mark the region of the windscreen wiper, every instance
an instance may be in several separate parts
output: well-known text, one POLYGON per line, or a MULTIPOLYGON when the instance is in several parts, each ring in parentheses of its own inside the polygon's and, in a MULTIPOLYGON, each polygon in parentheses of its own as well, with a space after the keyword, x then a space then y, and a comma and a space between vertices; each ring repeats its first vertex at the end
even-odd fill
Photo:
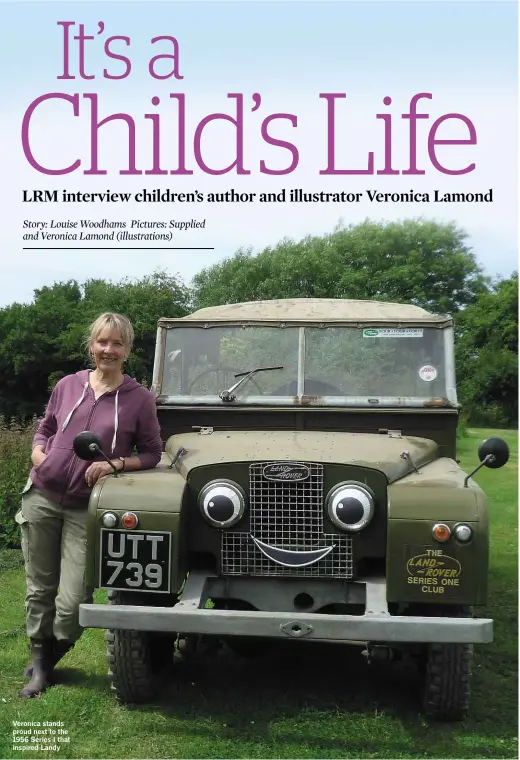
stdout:
POLYGON ((231 402, 236 400, 236 396, 233 392, 241 385, 248 381, 255 374, 262 371, 283 370, 284 366, 275 366, 273 367, 266 367, 254 369, 250 371, 235 374, 236 378, 240 377, 240 380, 229 388, 224 390, 219 393, 221 400, 225 402, 231 402))

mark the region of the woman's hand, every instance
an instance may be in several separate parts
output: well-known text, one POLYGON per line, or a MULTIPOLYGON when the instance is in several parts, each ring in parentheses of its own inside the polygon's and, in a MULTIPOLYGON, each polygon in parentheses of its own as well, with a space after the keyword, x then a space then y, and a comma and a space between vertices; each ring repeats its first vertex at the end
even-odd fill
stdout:
MULTIPOLYGON (((88 486, 93 487, 101 477, 113 473, 113 470, 109 462, 93 462, 88 468, 85 473, 85 480, 88 486)), ((117 470, 121 470, 124 464, 118 459, 114 464, 117 470)))
POLYGON ((39 467, 46 458, 47 456, 44 451, 42 446, 36 446, 33 450, 31 456, 32 463, 35 468, 39 467))

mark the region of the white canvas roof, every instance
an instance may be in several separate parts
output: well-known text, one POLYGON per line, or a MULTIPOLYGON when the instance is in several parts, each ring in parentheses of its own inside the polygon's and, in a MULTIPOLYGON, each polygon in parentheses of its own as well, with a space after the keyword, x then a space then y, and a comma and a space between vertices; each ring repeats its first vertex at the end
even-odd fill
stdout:
POLYGON ((435 315, 415 305, 369 300, 310 298, 288 299, 266 300, 228 304, 200 309, 183 318, 161 318, 159 324, 166 327, 190 323, 246 324, 251 323, 328 323, 339 324, 343 323, 360 324, 411 324, 437 326, 447 326, 452 324, 451 318, 445 315, 435 315))

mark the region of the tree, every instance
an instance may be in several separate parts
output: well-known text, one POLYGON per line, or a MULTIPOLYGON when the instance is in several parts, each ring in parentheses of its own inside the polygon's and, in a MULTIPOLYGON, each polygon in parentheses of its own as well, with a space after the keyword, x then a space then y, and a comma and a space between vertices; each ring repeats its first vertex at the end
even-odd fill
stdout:
POLYGON ((41 409, 48 395, 47 377, 60 372, 64 374, 75 370, 77 364, 61 351, 61 336, 79 305, 81 298, 80 288, 74 280, 35 290, 33 304, 15 304, 0 310, 0 413, 8 417, 26 417, 36 413, 41 409))
POLYGON ((26 417, 41 413, 48 398, 50 390, 61 376, 88 367, 88 355, 85 343, 89 326, 98 315, 105 311, 116 311, 128 316, 133 324, 135 332, 134 348, 125 367, 126 371, 140 381, 145 380, 150 384, 153 364, 157 323, 160 316, 182 316, 187 313, 189 292, 178 279, 163 272, 156 272, 137 281, 125 279, 118 283, 91 280, 82 285, 74 281, 47 286, 35 291, 33 303, 27 304, 14 304, 0 310, 0 414, 9 417, 26 417))
POLYGON ((160 317, 182 317, 187 313, 189 293, 187 289, 178 279, 163 272, 156 272, 137 281, 126 279, 116 283, 94 280, 87 281, 83 287, 84 292, 81 307, 76 313, 75 317, 61 336, 62 353, 79 362, 85 362, 87 356, 85 343, 89 326, 99 314, 105 311, 114 311, 123 314, 129 318, 134 328, 135 336, 133 350, 125 365, 125 370, 140 380, 144 379, 150 384, 154 357, 157 322, 160 317))
POLYGON ((309 237, 297 242, 285 238, 273 248, 268 247, 255 256, 250 249, 241 249, 224 261, 202 271, 193 278, 194 301, 197 307, 252 300, 294 297, 324 297, 390 300, 415 304, 435 312, 453 314, 474 301, 477 296, 487 290, 486 281, 474 255, 465 243, 467 234, 454 225, 420 220, 387 223, 366 221, 360 224, 338 229, 322 237, 309 237))
POLYGON ((515 271, 509 278, 494 283, 489 292, 482 293, 474 303, 456 316, 456 358, 459 398, 470 421, 481 424, 516 425, 518 418, 518 275, 515 271))

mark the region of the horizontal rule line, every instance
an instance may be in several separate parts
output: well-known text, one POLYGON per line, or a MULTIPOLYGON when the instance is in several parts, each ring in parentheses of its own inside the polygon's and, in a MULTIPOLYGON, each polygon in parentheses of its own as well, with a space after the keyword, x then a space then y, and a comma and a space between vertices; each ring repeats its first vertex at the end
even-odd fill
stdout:
POLYGON ((133 247, 126 246, 120 247, 59 247, 51 246, 49 247, 23 247, 22 250, 215 250, 215 247, 133 247))

